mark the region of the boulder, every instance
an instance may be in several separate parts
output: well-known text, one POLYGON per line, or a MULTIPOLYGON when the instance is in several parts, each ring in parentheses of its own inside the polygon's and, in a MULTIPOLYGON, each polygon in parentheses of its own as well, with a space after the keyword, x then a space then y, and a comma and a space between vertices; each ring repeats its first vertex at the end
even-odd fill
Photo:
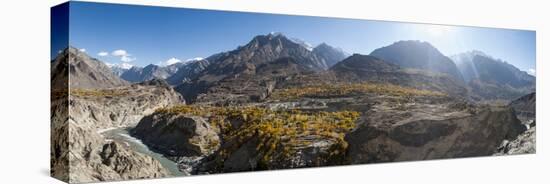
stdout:
POLYGON ((220 143, 220 140, 215 129, 201 117, 184 115, 171 115, 158 112, 143 118, 134 129, 131 130, 132 135, 142 140, 144 144, 168 156, 179 157, 202 156, 210 153, 218 148, 220 143))

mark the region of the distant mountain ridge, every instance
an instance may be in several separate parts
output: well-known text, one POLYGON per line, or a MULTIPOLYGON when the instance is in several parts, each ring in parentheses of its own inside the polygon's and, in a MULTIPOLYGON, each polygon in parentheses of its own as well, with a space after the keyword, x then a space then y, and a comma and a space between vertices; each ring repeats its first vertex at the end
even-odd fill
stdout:
POLYGON ((121 78, 128 81, 133 82, 142 82, 155 79, 166 79, 171 76, 175 74, 179 69, 181 67, 186 64, 182 63, 176 63, 171 65, 165 66, 160 66, 152 64, 146 66, 142 68, 143 67, 137 67, 135 66, 133 67, 121 74, 121 78))
POLYGON ((365 55, 355 54, 332 66, 329 71, 334 72, 339 80, 352 82, 368 82, 390 84, 402 86, 406 86, 419 89, 423 89, 442 92, 449 94, 455 97, 465 98, 467 94, 466 88, 463 84, 463 81, 460 81, 450 76, 419 69, 412 69, 404 68, 392 63, 370 55, 365 55))
POLYGON ((457 65, 470 89, 472 93, 480 98, 489 99, 503 99, 512 100, 520 97, 524 95, 535 91, 536 80, 535 77, 530 75, 526 72, 520 70, 514 66, 501 60, 492 57, 480 51, 471 51, 455 55, 451 57, 457 65))
POLYGON ((451 57, 457 65, 464 77, 466 82, 469 82, 474 79, 479 79, 483 81, 489 82, 493 82, 501 84, 506 84, 510 85, 514 87, 522 87, 527 85, 531 85, 535 78, 524 71, 520 70, 514 66, 501 60, 496 59, 480 51, 471 51, 455 55, 451 57))
POLYGON ((428 42, 410 40, 408 41, 399 41, 387 46, 376 49, 369 54, 371 55, 405 68, 411 68, 422 69, 447 74, 462 82, 463 78, 462 75, 453 61, 441 53, 441 52, 428 42))

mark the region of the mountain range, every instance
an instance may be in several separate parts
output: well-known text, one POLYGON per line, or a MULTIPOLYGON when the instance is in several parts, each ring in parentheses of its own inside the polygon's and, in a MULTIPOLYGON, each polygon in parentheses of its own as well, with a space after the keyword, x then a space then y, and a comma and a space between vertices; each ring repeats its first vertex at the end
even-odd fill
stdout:
MULTIPOLYGON (((309 79, 318 81, 335 79, 348 80, 371 81, 383 83, 387 82, 399 85, 411 86, 423 89, 437 90, 474 100, 514 99, 534 91, 536 78, 503 61, 494 58, 480 51, 472 51, 448 57, 428 42, 410 40, 397 42, 374 50, 368 55, 355 54, 351 55, 336 47, 323 43, 313 47, 301 40, 287 37, 279 32, 256 36, 248 43, 233 50, 215 54, 207 58, 164 66, 150 64, 144 67, 125 68, 118 66, 109 66, 74 49, 68 49, 75 57, 69 65, 79 65, 71 67, 71 75, 76 75, 71 85, 84 88, 103 87, 111 87, 157 79, 164 79, 192 103, 200 95, 204 95, 223 92, 229 94, 243 95, 244 91, 265 88, 266 82, 280 80, 284 76, 288 82, 293 76, 309 75, 309 79), (235 89, 237 82, 248 82, 250 89, 235 89), (287 76, 277 75, 281 72, 287 76)), ((63 53, 58 57, 64 57, 63 53)))

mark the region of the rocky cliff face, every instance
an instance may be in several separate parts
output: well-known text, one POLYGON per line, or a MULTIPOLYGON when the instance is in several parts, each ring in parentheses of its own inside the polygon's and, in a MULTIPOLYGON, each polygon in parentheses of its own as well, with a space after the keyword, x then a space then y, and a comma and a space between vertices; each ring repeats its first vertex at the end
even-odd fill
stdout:
POLYGON ((535 120, 536 116, 536 93, 533 93, 526 95, 517 99, 512 101, 509 105, 514 109, 517 115, 520 120, 525 121, 535 120))
POLYGON ((76 89, 69 92, 70 98, 62 98, 52 102, 52 143, 51 147, 52 153, 52 176, 71 183, 131 179, 164 177, 169 175, 168 171, 160 165, 160 163, 149 156, 133 151, 123 143, 107 140, 100 134, 104 129, 134 125, 144 116, 154 111, 154 109, 175 104, 183 103, 181 96, 168 86, 139 84, 124 87, 105 89, 76 89))
POLYGON ((172 105, 183 103, 182 97, 178 94, 169 86, 145 85, 136 84, 126 87, 102 90, 74 90, 70 92, 71 97, 69 102, 70 106, 70 112, 71 118, 78 119, 79 123, 92 126, 91 128, 98 129, 102 129, 114 127, 125 127, 135 125, 145 115, 153 113, 155 109, 172 105))
POLYGON ((473 110, 453 112, 445 108, 434 106, 423 110, 418 107, 408 107, 406 112, 381 111, 381 106, 376 107, 367 112, 368 116, 363 117, 358 128, 346 136, 346 140, 350 145, 347 154, 349 163, 369 163, 418 160, 479 156, 487 156, 492 155, 503 140, 515 138, 526 129, 516 117, 512 109, 504 107, 490 107, 473 110))

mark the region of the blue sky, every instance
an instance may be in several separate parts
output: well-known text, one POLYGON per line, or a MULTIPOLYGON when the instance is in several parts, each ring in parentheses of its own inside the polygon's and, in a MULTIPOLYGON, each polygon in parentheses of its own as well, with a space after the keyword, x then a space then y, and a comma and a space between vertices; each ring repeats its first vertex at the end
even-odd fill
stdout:
MULTIPOLYGON (((535 31, 452 26, 444 26, 395 22, 301 16, 295 16, 253 13, 233 12, 144 6, 134 6, 96 3, 72 2, 70 8, 70 45, 84 50, 90 55, 108 63, 119 64, 124 63, 140 66, 163 63, 200 57, 206 57, 219 52, 231 50, 250 41, 254 36, 274 32, 281 32, 289 37, 301 39, 313 45, 325 42, 333 46, 339 47, 349 53, 369 54, 374 49, 388 45, 400 40, 420 40, 429 42, 447 56, 471 50, 479 50, 508 62, 525 71, 535 68, 535 31)), ((53 49, 52 56, 56 54, 58 49, 53 49)))

